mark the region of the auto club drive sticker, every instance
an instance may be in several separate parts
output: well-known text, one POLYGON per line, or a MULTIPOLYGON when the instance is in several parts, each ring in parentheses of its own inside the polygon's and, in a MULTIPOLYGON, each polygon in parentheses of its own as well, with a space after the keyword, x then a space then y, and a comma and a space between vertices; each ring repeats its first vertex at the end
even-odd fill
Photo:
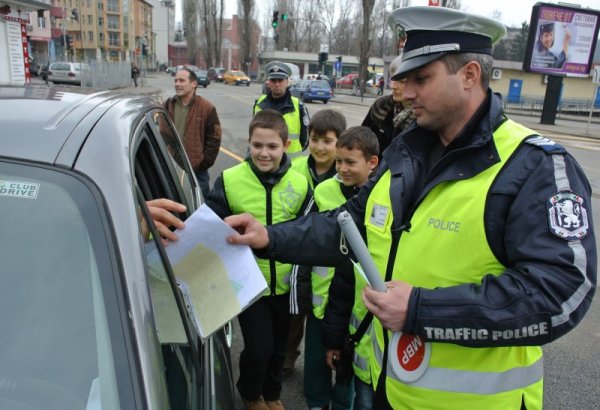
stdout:
POLYGON ((428 367, 431 354, 431 344, 426 342, 419 336, 395 332, 390 342, 388 357, 390 363, 393 371, 397 378, 405 382, 412 382, 417 380, 424 374, 428 367))
POLYGON ((583 238, 587 233, 589 228, 587 212, 584 206, 584 198, 571 192, 564 191, 556 194, 548 199, 548 216, 550 229, 554 235, 567 240, 575 240, 583 238))
POLYGON ((36 199, 38 195, 40 184, 27 182, 16 181, 0 180, 0 196, 4 196, 21 198, 32 199, 36 199))

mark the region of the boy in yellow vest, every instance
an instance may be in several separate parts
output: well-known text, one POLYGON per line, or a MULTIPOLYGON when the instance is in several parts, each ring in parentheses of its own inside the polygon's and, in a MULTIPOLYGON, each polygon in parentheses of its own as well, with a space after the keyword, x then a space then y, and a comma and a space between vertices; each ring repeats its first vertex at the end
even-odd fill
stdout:
MULTIPOLYGON (((351 311, 361 321, 367 311, 358 296, 356 300, 357 307, 352 308, 355 300, 355 285, 354 272, 351 264, 342 268, 313 267, 311 277, 313 310, 307 315, 305 342, 304 392, 309 408, 314 409, 328 408, 330 402, 332 410, 352 409, 353 403, 354 389, 349 379, 341 380, 340 374, 336 374, 336 382, 332 385, 331 371, 336 369, 336 362, 341 359, 341 350, 348 328, 351 311)), ((336 143, 336 175, 315 187, 314 199, 317 210, 322 212, 337 208, 357 193, 361 186, 367 182, 369 177, 378 164, 379 144, 376 136, 369 128, 360 126, 350 128, 343 132, 336 143)), ((357 395, 354 402, 354 409, 362 409, 371 408, 362 404, 366 399, 368 404, 371 398, 368 393, 372 391, 368 369, 360 374, 357 370, 356 389, 357 395)), ((359 293, 365 283, 356 281, 359 293)), ((356 331, 356 324, 351 332, 356 331)), ((365 337, 368 346, 369 338, 365 337)), ((349 357, 347 363, 353 360, 349 357)))
POLYGON ((319 111, 313 115, 308 126, 309 142, 308 148, 310 152, 310 156, 295 157, 292 162, 292 168, 303 174, 308 180, 310 185, 313 190, 321 182, 334 176, 336 172, 335 165, 337 139, 346 128, 346 118, 336 110, 328 109, 319 111))
MULTIPOLYGON (((287 126, 283 116, 277 111, 268 109, 258 112, 253 118, 249 127, 249 157, 242 163, 224 171, 216 181, 207 201, 208 205, 222 218, 237 213, 248 212, 265 224, 269 225, 292 219, 303 214, 311 197, 311 190, 305 177, 291 168, 291 163, 285 152, 289 144, 287 126)), ((289 302, 291 264, 279 264, 272 259, 256 259, 269 287, 264 296, 238 316, 244 342, 239 364, 240 375, 236 385, 247 410, 284 410, 280 399, 282 370, 290 323, 289 302)))
MULTIPOLYGON (((317 112, 311 119, 308 127, 310 156, 295 157, 292 162, 292 168, 305 176, 312 190, 321 182, 333 177, 336 172, 335 167, 336 143, 339 136, 346 128, 346 120, 342 114, 334 110, 328 109, 317 112)), ((299 348, 304 332, 304 313, 311 309, 310 296, 310 284, 309 279, 310 267, 295 267, 291 279, 293 285, 297 284, 299 294, 307 295, 308 299, 306 303, 300 300, 295 292, 297 286, 293 287, 291 298, 291 313, 293 313, 284 364, 284 374, 291 371, 297 358, 300 354, 299 348), (302 276, 305 280, 297 280, 297 276, 302 276)))

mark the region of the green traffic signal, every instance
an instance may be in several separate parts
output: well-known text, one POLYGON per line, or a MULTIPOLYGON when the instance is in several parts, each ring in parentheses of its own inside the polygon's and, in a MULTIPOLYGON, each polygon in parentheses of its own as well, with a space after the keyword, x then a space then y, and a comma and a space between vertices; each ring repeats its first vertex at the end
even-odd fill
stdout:
POLYGON ((272 22, 272 26, 275 30, 278 26, 278 22, 277 21, 274 21, 272 22))
POLYGON ((282 14, 281 18, 283 22, 284 21, 287 21, 288 19, 288 15, 286 14, 282 14))

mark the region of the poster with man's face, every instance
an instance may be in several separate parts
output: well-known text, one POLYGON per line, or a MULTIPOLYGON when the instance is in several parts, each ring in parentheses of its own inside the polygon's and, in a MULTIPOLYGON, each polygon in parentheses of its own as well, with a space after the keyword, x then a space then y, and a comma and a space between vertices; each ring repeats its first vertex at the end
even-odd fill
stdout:
POLYGON ((600 11, 561 6, 551 4, 537 3, 533 9, 526 55, 524 66, 525 71, 538 72, 544 74, 585 76, 589 73, 600 22, 600 11))

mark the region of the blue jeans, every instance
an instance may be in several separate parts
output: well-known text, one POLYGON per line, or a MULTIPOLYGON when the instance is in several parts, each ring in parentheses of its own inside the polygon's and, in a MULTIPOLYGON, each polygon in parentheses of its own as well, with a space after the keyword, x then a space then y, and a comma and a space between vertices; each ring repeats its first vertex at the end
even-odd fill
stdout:
POLYGON ((355 394, 354 403, 354 410, 373 410, 373 405, 374 395, 373 386, 364 382, 355 376, 354 379, 355 394))
POLYGON ((195 170, 194 172, 198 181, 204 200, 208 197, 210 189, 209 186, 210 177, 208 171, 209 170, 195 170))
POLYGON ((305 336, 304 391, 306 402, 309 408, 319 407, 323 407, 331 403, 331 410, 352 410, 352 402, 354 393, 352 382, 347 384, 339 383, 332 383, 332 371, 327 365, 325 358, 326 350, 321 341, 321 320, 316 318, 311 312, 307 315, 305 336))

